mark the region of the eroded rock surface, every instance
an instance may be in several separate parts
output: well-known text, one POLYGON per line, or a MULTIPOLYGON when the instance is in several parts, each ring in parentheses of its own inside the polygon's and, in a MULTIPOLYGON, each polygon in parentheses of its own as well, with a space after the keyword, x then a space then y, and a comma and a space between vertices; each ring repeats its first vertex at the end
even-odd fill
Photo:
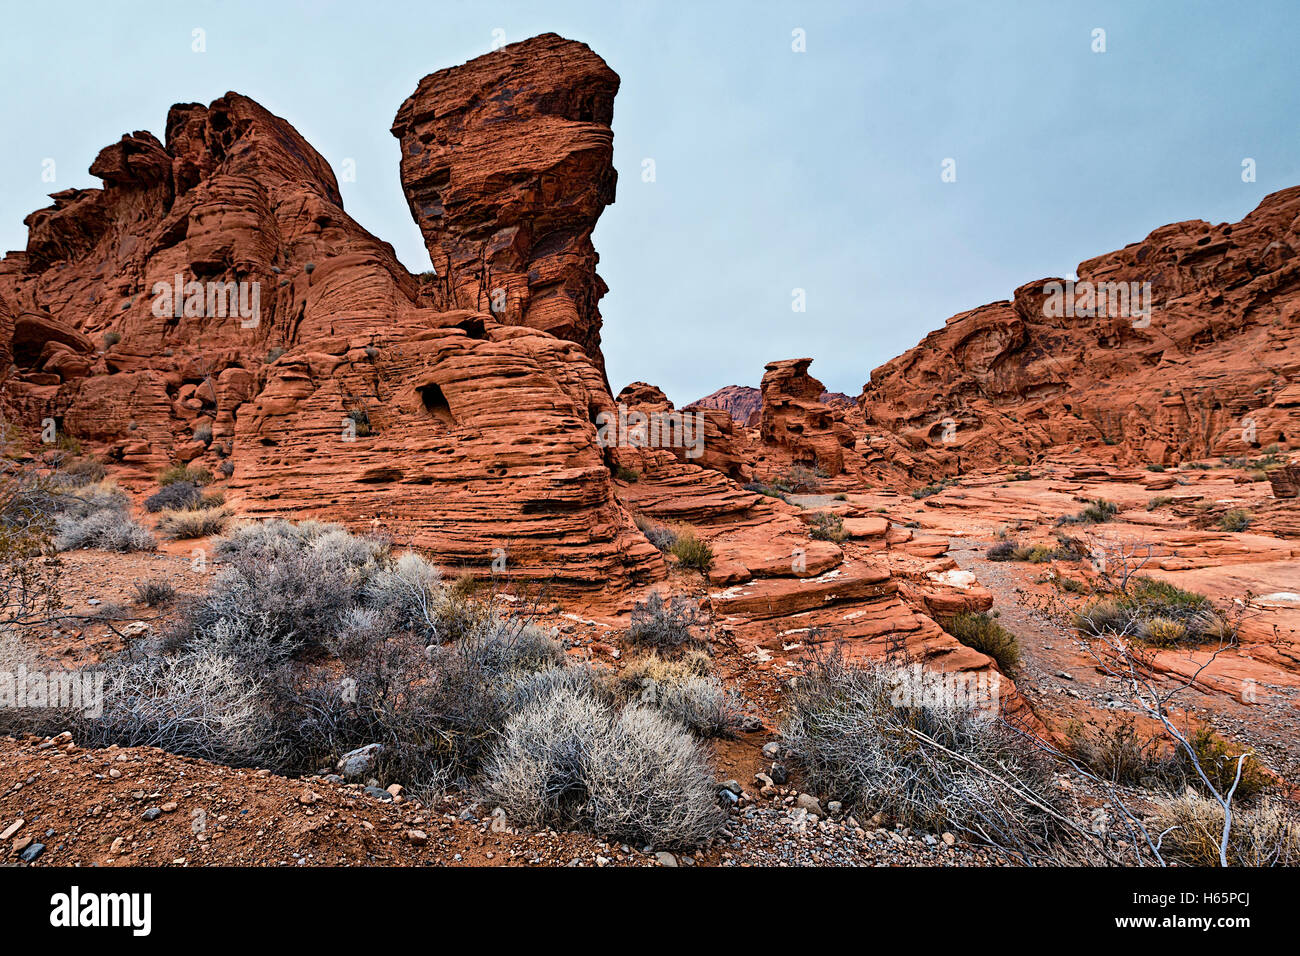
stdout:
POLYGON ((1236 455, 1296 440, 1300 422, 1300 186, 1273 193, 1239 223, 1216 225, 1194 220, 1161 227, 1139 242, 1079 264, 1073 298, 1063 280, 1040 280, 1017 289, 1012 300, 993 303, 955 316, 911 350, 875 370, 859 399, 869 432, 909 455, 916 477, 930 478, 1013 458, 1023 462, 1050 448, 1083 447, 1100 459, 1128 463, 1171 463, 1216 455, 1236 455), (1149 293, 1150 309, 1143 313, 1144 289, 1149 293))

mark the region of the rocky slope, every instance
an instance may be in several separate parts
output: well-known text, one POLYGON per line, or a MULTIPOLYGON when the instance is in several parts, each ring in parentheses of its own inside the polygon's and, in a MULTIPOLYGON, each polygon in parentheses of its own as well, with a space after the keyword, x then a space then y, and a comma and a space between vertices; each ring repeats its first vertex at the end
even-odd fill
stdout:
POLYGON ((1022 285, 1010 301, 997 302, 957 315, 911 350, 875 370, 859 399, 869 433, 896 436, 917 477, 929 478, 1011 459, 1025 462, 1049 448, 1085 447, 1098 458, 1125 463, 1170 463, 1296 443, 1300 421, 1300 186, 1273 193, 1239 223, 1214 225, 1195 220, 1161 227, 1139 242, 1081 263, 1072 289, 1060 278, 1022 285))

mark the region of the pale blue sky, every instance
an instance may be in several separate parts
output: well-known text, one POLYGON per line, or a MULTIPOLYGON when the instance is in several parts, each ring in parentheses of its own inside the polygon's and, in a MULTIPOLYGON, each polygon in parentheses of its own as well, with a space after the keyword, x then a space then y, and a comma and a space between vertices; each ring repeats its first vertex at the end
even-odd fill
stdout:
POLYGON ((1123 246, 1170 220, 1238 220, 1268 193, 1300 182, 1300 72, 1295 65, 1300 3, 1292 2, 819 2, 422 2, 16 3, 6 0, 0 50, 0 182, 0 250, 25 246, 22 218, 56 189, 97 184, 86 171, 97 151, 133 129, 161 132, 171 103, 210 100, 233 88, 291 121, 338 170, 346 157, 356 160, 357 180, 341 184, 347 210, 417 271, 430 267, 398 182, 398 146, 388 131, 394 112, 422 75, 488 51, 497 27, 512 41, 549 30, 587 43, 623 77, 614 118, 618 195, 594 235, 609 293, 602 302, 605 354, 613 388, 638 379, 657 383, 679 404, 727 384, 757 384, 768 360, 809 355, 827 387, 857 395, 873 368, 914 344, 953 313, 1008 296, 1016 285, 1049 275, 1069 275, 1080 260, 1123 246), (957 182, 941 183, 941 162, 957 159, 957 182), (806 289, 807 312, 790 311, 794 287, 806 289), (1257 160, 1257 182, 1240 179, 1245 156, 1257 160), (1106 29, 1106 53, 1092 53, 1092 30, 1106 29), (56 160, 57 182, 40 181, 45 158, 56 160), (195 27, 206 30, 206 53, 191 51, 195 27), (790 50, 795 28, 806 31, 806 53, 790 50), (645 157, 656 162, 657 182, 641 181, 645 157))

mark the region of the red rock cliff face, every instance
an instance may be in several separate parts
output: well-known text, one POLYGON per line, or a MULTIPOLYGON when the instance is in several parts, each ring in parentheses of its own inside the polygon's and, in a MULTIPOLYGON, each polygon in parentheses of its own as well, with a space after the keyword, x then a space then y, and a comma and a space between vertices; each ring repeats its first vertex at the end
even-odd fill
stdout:
POLYGON ((1300 186, 1270 195, 1240 223, 1214 226, 1197 220, 1155 229, 1145 240, 1079 264, 1075 314, 1061 314, 1045 290, 1052 279, 1026 284, 1009 300, 957 315, 911 350, 875 370, 859 399, 869 435, 891 432, 903 438, 899 450, 917 477, 934 477, 964 468, 1027 459, 1048 448, 1080 445, 1099 456, 1127 463, 1166 463, 1218 454, 1238 454, 1276 443, 1295 445, 1300 427, 1300 186), (1095 295, 1104 283, 1150 284, 1150 315, 1139 315, 1130 298, 1127 310, 1114 285, 1103 310, 1095 295), (1087 289, 1095 293, 1090 316, 1087 289))
POLYGON ((270 348, 287 348, 299 339, 359 329, 412 300, 417 285, 397 261, 390 246, 374 238, 343 213, 336 181, 327 163, 286 123, 246 97, 231 93, 209 105, 179 104, 168 113, 165 145, 148 132, 137 132, 102 150, 90 168, 105 187, 56 193, 53 206, 30 214, 27 252, 11 254, 0 263, 0 296, 13 316, 12 365, 6 369, 0 407, 19 418, 53 417, 78 438, 106 443, 112 459, 153 469, 176 457, 187 460, 228 448, 234 433, 233 411, 244 399, 270 348), (178 274, 183 284, 243 283, 249 306, 257 289, 257 315, 243 316, 228 298, 225 308, 173 308, 174 295, 163 306, 156 291, 160 282, 172 287, 178 274), (191 434, 202 425, 213 429, 214 443, 196 443, 191 434))
POLYGON ((610 125, 620 78, 587 46, 547 33, 425 77, 397 113, 391 132, 401 140, 401 178, 413 215, 422 230, 439 279, 432 285, 438 307, 491 311, 502 324, 528 326, 576 342, 603 372, 598 302, 607 289, 595 270, 598 259, 590 235, 603 208, 614 201, 616 178, 610 125))

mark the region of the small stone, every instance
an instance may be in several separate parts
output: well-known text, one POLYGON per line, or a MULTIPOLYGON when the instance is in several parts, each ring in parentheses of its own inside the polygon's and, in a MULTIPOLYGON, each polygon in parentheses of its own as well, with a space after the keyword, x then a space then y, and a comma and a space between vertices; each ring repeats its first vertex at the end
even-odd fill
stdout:
POLYGON ((365 793, 383 802, 393 802, 394 798, 388 791, 379 788, 375 786, 367 786, 364 790, 365 793))
POLYGON ((955 844, 956 840, 955 836, 950 832, 945 831, 941 836, 942 841, 948 846, 952 846, 955 844))
POLYGON ((14 836, 25 824, 25 819, 19 818, 12 823, 0 833, 0 840, 7 840, 14 836))
POLYGON ((123 837, 119 836, 112 841, 110 848, 110 854, 113 856, 117 856, 121 854, 124 844, 123 837))
POLYGON ((175 801, 169 801, 162 804, 160 808, 164 813, 173 813, 177 808, 179 804, 175 801))
POLYGON ((406 831, 406 837, 408 841, 415 845, 420 846, 425 845, 428 840, 427 832, 417 829, 411 829, 406 831))
POLYGON ((678 863, 677 858, 671 853, 664 851, 659 851, 654 854, 657 861, 658 865, 668 867, 677 867, 678 863))
POLYGON ((33 842, 20 853, 20 859, 29 863, 35 860, 45 850, 45 845, 37 842, 33 842))
POLYGON ((298 797, 298 802, 303 805, 311 805, 318 802, 322 799, 319 794, 309 789, 304 789, 298 797))
POLYGON ((156 806, 147 808, 142 815, 142 819, 146 821, 152 821, 161 816, 162 810, 156 806))
POLYGON ((810 813, 815 814, 819 817, 825 816, 825 813, 816 797, 806 793, 800 793, 796 799, 796 805, 810 813))
POLYGON ((829 801, 827 805, 827 809, 832 816, 837 816, 842 812, 843 806, 842 801, 829 801))
POLYGON ((337 771, 347 779, 362 779, 369 774, 382 749, 382 745, 377 743, 371 743, 342 755, 336 767, 337 771))
POLYGON ((762 749, 763 755, 769 759, 774 759, 780 755, 780 744, 774 740, 764 745, 762 749))

